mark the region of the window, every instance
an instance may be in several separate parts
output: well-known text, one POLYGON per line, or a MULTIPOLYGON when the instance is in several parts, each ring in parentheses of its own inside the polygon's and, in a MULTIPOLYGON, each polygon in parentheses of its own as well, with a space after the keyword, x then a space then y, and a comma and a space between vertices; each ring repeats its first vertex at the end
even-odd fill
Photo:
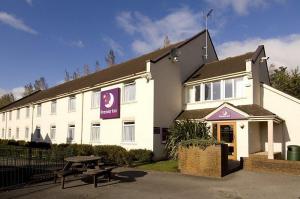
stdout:
POLYGON ((244 96, 244 85, 243 78, 237 78, 235 79, 234 80, 234 84, 235 94, 235 98, 240 98, 244 96))
POLYGON ((100 124, 98 123, 94 123, 93 125, 92 123, 91 132, 91 138, 90 136, 91 142, 99 142, 100 140, 100 124))
POLYGON ((196 86, 195 87, 195 101, 200 101, 201 100, 201 96, 200 92, 201 94, 201 89, 200 85, 196 86))
POLYGON ((36 126, 35 133, 34 133, 36 138, 39 139, 41 139, 41 128, 38 126, 36 126))
POLYGON ((74 140, 75 132, 75 125, 69 125, 68 129, 67 140, 68 143, 72 142, 74 140))
POLYGON ((2 138, 5 138, 5 130, 6 129, 2 128, 2 136, 1 134, 2 138))
POLYGON ((135 140, 135 122, 131 121, 132 122, 127 121, 129 122, 124 122, 123 125, 122 141, 123 142, 134 142, 135 140))
POLYGON ((168 128, 162 128, 162 134, 161 139, 161 143, 164 143, 162 144, 166 143, 167 138, 169 130, 168 132, 168 128))
POLYGON ((26 107, 26 118, 29 118, 30 114, 30 108, 28 107, 26 107))
POLYGON ((19 139, 19 128, 16 128, 16 139, 19 139))
POLYGON ((93 93, 92 91, 91 102, 91 108, 99 108, 100 106, 100 92, 98 91, 94 91, 93 93))
POLYGON ((9 129, 8 132, 8 138, 11 138, 11 129, 9 129))
POLYGON ((5 121, 5 113, 2 113, 2 121, 5 121))
POLYGON ((57 104, 56 100, 55 100, 51 102, 51 114, 56 114, 56 104, 57 104))
POLYGON ((56 126, 55 125, 51 125, 50 130, 50 139, 54 140, 55 139, 56 131, 56 126))
POLYGON ((233 80, 232 79, 229 79, 224 81, 225 83, 225 98, 232 98, 233 96, 233 82, 232 84, 233 80))
POLYGON ((212 92, 211 83, 208 83, 204 85, 205 87, 205 100, 211 100, 211 94, 212 92))
POLYGON ((12 120, 12 111, 10 111, 9 114, 9 120, 12 120))
POLYGON ((25 129, 25 138, 28 139, 29 135, 29 128, 27 126, 25 129))
POLYGON ((17 109, 17 112, 16 119, 20 119, 20 109, 17 109))
POLYGON ((130 102, 135 100, 136 96, 136 84, 134 83, 127 83, 129 84, 125 84, 124 89, 124 102, 130 102))
POLYGON ((37 117, 40 117, 41 115, 41 104, 38 104, 37 107, 37 117))
POLYGON ((212 83, 213 87, 213 100, 219 100, 221 97, 221 82, 219 81, 215 82, 212 83))
POLYGON ((76 111, 76 97, 75 96, 71 96, 69 99, 69 107, 68 108, 69 112, 73 112, 76 111))

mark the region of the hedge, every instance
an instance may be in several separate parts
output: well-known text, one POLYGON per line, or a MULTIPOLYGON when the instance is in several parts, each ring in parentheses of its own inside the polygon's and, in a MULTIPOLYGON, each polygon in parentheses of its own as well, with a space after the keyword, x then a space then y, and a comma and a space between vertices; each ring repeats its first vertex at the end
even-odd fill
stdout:
POLYGON ((143 163, 147 163, 152 162, 153 152, 149 150, 143 149, 136 149, 128 151, 124 148, 120 146, 114 145, 98 145, 94 146, 86 144, 53 144, 38 142, 30 142, 10 140, 0 140, 0 145, 9 145, 29 147, 34 148, 47 149, 51 149, 51 153, 56 155, 71 156, 75 156, 80 155, 87 156, 92 155, 101 156, 103 161, 107 163, 114 163, 120 165, 130 165, 134 162, 143 163))

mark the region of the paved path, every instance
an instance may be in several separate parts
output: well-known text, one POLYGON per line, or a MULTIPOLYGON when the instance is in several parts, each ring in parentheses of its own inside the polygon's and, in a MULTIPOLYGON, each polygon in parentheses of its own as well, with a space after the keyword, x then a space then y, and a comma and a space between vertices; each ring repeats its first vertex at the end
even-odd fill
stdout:
POLYGON ((99 184, 99 188, 94 188, 92 184, 87 184, 78 180, 66 182, 66 189, 61 190, 59 184, 54 185, 51 181, 16 190, 0 193, 0 198, 25 198, 32 199, 37 198, 42 199, 55 198, 74 199, 78 198, 83 199, 88 198, 123 199, 163 199, 214 198, 219 199, 223 198, 230 199, 240 199, 249 198, 258 199, 262 198, 295 199, 300 199, 300 176, 279 175, 241 171, 231 174, 221 179, 217 179, 200 177, 188 176, 176 173, 169 173, 145 171, 130 169, 122 169, 118 171, 120 175, 109 183, 104 182, 99 184))

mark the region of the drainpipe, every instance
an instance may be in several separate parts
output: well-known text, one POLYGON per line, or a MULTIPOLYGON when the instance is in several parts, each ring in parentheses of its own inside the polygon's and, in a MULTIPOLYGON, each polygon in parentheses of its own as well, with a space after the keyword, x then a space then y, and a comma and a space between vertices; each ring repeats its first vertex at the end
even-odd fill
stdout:
POLYGON ((30 136, 30 142, 31 140, 32 142, 32 137, 31 137, 34 133, 33 128, 33 121, 34 117, 33 119, 34 111, 34 106, 32 103, 32 111, 31 124, 31 128, 32 132, 30 136))
POLYGON ((81 108, 81 138, 80 142, 82 145, 83 131, 83 115, 84 109, 83 111, 84 103, 84 94, 85 93, 81 92, 82 101, 81 108))

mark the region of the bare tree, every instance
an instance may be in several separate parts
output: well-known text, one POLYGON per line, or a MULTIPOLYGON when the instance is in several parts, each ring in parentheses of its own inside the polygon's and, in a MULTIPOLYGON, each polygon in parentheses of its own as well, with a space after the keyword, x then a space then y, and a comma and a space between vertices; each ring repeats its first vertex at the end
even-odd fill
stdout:
POLYGON ((23 97, 24 96, 26 96, 34 92, 34 89, 32 83, 28 83, 30 84, 26 84, 24 87, 23 97))
POLYGON ((70 81, 71 78, 69 73, 66 69, 65 71, 65 75, 64 80, 65 82, 70 81))
POLYGON ((108 67, 113 66, 115 63, 115 55, 113 50, 111 49, 108 53, 106 57, 105 56, 105 60, 106 62, 108 67))
POLYGON ((167 35, 166 35, 164 39, 164 43, 163 46, 164 48, 169 46, 171 42, 170 41, 167 35))
POLYGON ((35 80, 34 87, 33 85, 34 89, 35 90, 44 90, 48 88, 48 86, 44 77, 40 77, 39 79, 35 80))
POLYGON ((85 76, 90 74, 89 65, 88 64, 84 64, 83 69, 83 75, 85 76))
POLYGON ((97 59, 95 66, 95 72, 97 72, 101 70, 99 61, 97 59))
POLYGON ((5 94, 0 97, 0 108, 5 106, 11 103, 15 100, 15 98, 13 94, 14 93, 7 93, 9 94, 5 94))

